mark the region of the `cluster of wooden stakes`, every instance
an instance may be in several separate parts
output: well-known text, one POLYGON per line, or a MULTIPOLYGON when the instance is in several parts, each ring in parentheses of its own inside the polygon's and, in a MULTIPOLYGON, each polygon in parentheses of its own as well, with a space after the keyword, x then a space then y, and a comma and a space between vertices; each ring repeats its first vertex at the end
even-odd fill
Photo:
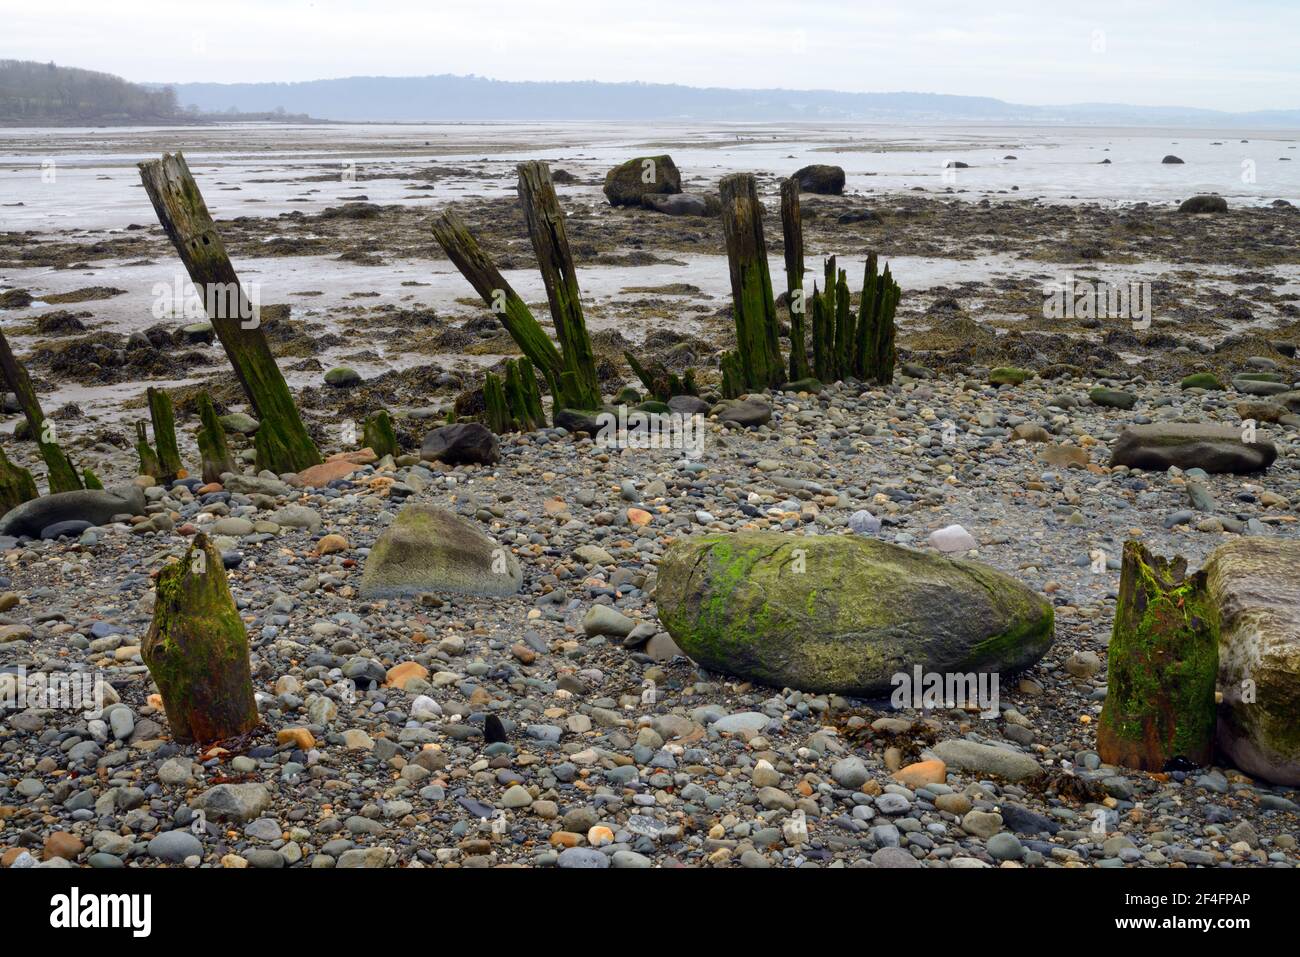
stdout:
MULTIPOLYGON (((895 357, 894 315, 901 291, 887 268, 880 274, 875 254, 869 256, 857 314, 852 311, 846 275, 832 256, 825 264, 825 289, 806 295, 799 189, 793 178, 781 184, 781 208, 790 324, 788 361, 782 359, 780 323, 769 270, 760 203, 753 175, 736 173, 721 180, 720 195, 734 306, 737 347, 720 358, 722 396, 732 398, 766 389, 853 378, 885 384, 892 382, 895 357), (811 307, 811 329, 804 318, 811 307)), ((556 342, 549 336, 453 208, 436 215, 431 230, 444 251, 515 340, 523 356, 506 362, 504 379, 489 371, 483 387, 486 424, 495 432, 529 431, 546 425, 538 374, 552 397, 552 419, 563 410, 590 412, 602 409, 602 396, 565 224, 547 164, 535 161, 518 166, 518 194, 547 294, 556 342)), ((211 322, 259 423, 254 439, 256 468, 280 474, 299 472, 322 461, 258 323, 245 321, 251 307, 184 156, 180 152, 139 164, 143 185, 196 290, 219 288, 234 294, 204 297, 211 322)), ((54 423, 44 416, 30 379, 0 330, 0 369, 18 400, 47 467, 50 493, 103 487, 90 469, 79 472, 58 442, 54 423)), ((150 446, 145 422, 135 425, 141 473, 168 481, 184 473, 176 440, 173 404, 166 392, 149 387, 147 396, 154 441, 150 446)), ((196 398, 203 481, 214 482, 236 467, 210 396, 204 391, 196 398)), ((644 385, 652 406, 676 395, 698 395, 695 369, 676 374, 657 362, 647 365, 625 352, 630 367, 644 385)), ((38 495, 29 471, 11 463, 0 449, 0 508, 7 510, 38 495)), ((365 442, 378 455, 397 454, 397 440, 387 411, 379 410, 365 420, 365 442)))

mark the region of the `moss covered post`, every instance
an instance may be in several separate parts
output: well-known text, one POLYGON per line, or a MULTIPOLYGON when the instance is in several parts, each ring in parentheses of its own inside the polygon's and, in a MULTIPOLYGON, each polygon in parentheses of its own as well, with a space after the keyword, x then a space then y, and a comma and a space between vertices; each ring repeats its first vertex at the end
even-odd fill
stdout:
POLYGON ((399 452, 398 442, 391 418, 386 410, 382 409, 368 415, 363 424, 363 446, 368 447, 381 459, 386 456, 397 456, 399 452))
POLYGON ((871 252, 865 266, 863 291, 860 300, 854 355, 854 373, 860 378, 886 385, 892 384, 896 359, 895 334, 895 312, 901 296, 901 288, 893 279, 888 266, 880 274, 876 252, 871 252))
POLYGON ((202 297, 205 309, 260 423, 256 436, 257 468, 280 473, 301 471, 322 461, 320 453, 305 428, 288 387, 274 359, 258 320, 256 308, 241 285, 212 219, 182 154, 164 154, 161 160, 139 163, 141 178, 160 221, 202 297))
POLYGON ((172 733, 177 742, 208 744, 246 733, 259 723, 251 677, 247 635, 229 589, 220 554, 203 533, 197 534, 182 560, 163 568, 158 577, 153 621, 142 645, 142 656, 160 692, 172 733))
POLYGON ((220 483, 222 475, 226 473, 238 473, 238 469, 228 445, 224 431, 208 393, 203 391, 198 394, 196 401, 200 422, 197 440, 201 458, 201 475, 205 484, 220 483))
POLYGON ((183 471, 175 433, 173 406, 169 394, 149 386, 147 390, 147 400, 150 411, 157 461, 160 472, 156 477, 165 482, 169 482, 177 478, 183 471))
POLYGON ((781 182, 781 210, 790 320, 790 339, 789 376, 791 381, 806 379, 810 374, 806 349, 806 336, 807 298, 803 291, 804 255, 799 187, 797 180, 792 177, 781 182))
POLYGON ((753 391, 777 386, 786 380, 779 344, 779 332, 762 223, 762 207, 758 199, 755 178, 750 174, 734 174, 721 179, 720 192, 724 236, 729 262, 737 345, 736 352, 743 381, 735 385, 753 391))
POLYGON ((1206 592, 1204 571, 1187 577, 1185 559, 1152 556, 1142 544, 1131 540, 1124 545, 1119 596, 1108 656, 1108 689, 1097 732, 1098 754, 1107 763, 1147 771, 1162 771, 1170 760, 1180 757, 1200 766, 1210 763, 1215 723, 1215 688, 1218 664, 1216 611, 1206 592))
POLYGON ((25 368, 12 351, 4 333, 0 330, 0 368, 9 387, 14 393, 37 443, 48 470, 49 491, 53 493, 82 490, 83 484, 70 460, 58 444, 53 421, 45 418, 29 376, 25 368))
POLYGON ((481 247, 459 215, 449 208, 436 217, 431 227, 434 236, 448 257, 501 322, 523 352, 543 375, 554 399, 556 411, 562 407, 560 399, 560 377, 564 370, 564 362, 555 346, 522 299, 502 276, 498 268, 481 247))
POLYGON ((27 501, 37 498, 39 493, 32 475, 28 470, 10 462, 3 450, 0 448, 0 515, 27 501))
POLYGON ((518 191, 520 201, 546 290, 563 362, 563 370, 560 375, 560 399, 565 407, 586 410, 598 409, 602 402, 593 353, 584 318, 575 268, 564 223, 564 214, 559 205, 548 164, 532 160, 518 166, 518 191))
POLYGON ((136 445, 138 460, 138 474, 149 476, 156 479, 160 476, 161 469, 157 454, 149 443, 146 424, 142 421, 137 421, 135 426, 137 438, 136 445))

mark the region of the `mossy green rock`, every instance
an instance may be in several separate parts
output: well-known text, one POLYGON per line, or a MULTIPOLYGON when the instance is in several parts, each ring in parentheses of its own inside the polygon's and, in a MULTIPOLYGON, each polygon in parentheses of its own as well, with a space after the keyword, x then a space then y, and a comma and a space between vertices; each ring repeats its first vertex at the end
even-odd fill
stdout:
POLYGON ((1090 390, 1089 399, 1094 405, 1130 410, 1135 406, 1137 398, 1135 394, 1123 391, 1100 387, 1090 390))
POLYGON ((1300 785, 1300 632, 1300 541, 1265 537, 1239 538, 1214 550, 1206 562, 1207 589, 1219 615, 1218 687, 1222 694, 1217 730, 1217 746, 1243 771, 1277 784, 1300 785))
POLYGON ((425 593, 452 593, 482 596, 504 596, 516 593, 522 585, 522 570, 510 551, 487 536, 475 525, 451 512, 421 503, 408 503, 400 510, 392 525, 379 536, 366 560, 360 588, 362 598, 412 597, 425 593))
POLYGON ((1186 376, 1180 383, 1180 388, 1184 390, 1196 388, 1211 391, 1221 391, 1225 389, 1224 385, 1213 373, 1203 372, 1186 376))
POLYGON ((642 205, 642 197, 647 194, 672 194, 681 192, 681 176, 670 155, 637 157, 609 170, 606 175, 603 191, 611 205, 642 205))
POLYGON ((980 563, 955 560, 856 536, 797 536, 768 532, 700 536, 670 546, 659 566, 656 596, 659 616, 678 645, 698 663, 713 670, 779 687, 862 696, 884 695, 892 690, 891 676, 917 667, 936 672, 1015 672, 1039 660, 1055 637, 1053 609, 1042 597, 1001 572, 980 563))
POLYGON ((1029 370, 1012 367, 999 367, 990 371, 988 380, 991 385, 1020 385, 1034 374, 1029 370))
POLYGON ((324 376, 325 384, 337 388, 347 388, 361 384, 362 378, 358 372, 348 367, 335 367, 326 372, 324 376))

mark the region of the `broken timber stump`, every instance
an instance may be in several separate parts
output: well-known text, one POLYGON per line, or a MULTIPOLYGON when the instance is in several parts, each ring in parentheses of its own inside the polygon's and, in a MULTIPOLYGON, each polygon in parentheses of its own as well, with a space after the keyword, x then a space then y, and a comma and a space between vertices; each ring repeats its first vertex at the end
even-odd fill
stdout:
POLYGON ((788 178, 781 182, 781 209, 790 321, 790 342, 789 377, 792 382, 808 378, 810 374, 806 350, 806 298, 803 287, 804 256, 799 188, 796 178, 788 178))
POLYGON ((243 290, 207 208, 182 154, 164 154, 161 160, 139 163, 141 178, 167 236, 171 240, 203 300, 207 314, 261 423, 255 438, 258 470, 267 469, 277 473, 299 472, 323 460, 304 426, 294 401, 257 320, 254 306, 243 290))
POLYGON ((12 351, 4 334, 0 330, 0 370, 17 399, 47 467, 50 494, 82 490, 83 484, 70 460, 57 443, 56 432, 53 421, 45 418, 29 376, 25 368, 12 351))
POLYGON ((221 482, 221 478, 224 473, 238 473, 238 469, 229 448, 223 428, 207 392, 203 391, 198 394, 196 401, 200 422, 197 440, 201 458, 201 474, 203 482, 209 484, 221 482))
POLYGON ((750 174, 733 174, 721 179, 720 190, 724 236, 729 262, 739 366, 744 381, 736 384, 748 392, 780 385, 786 379, 779 344, 779 329, 772 289, 762 224, 762 207, 758 200, 755 178, 750 174))
POLYGON ((363 426, 363 447, 369 447, 379 459, 389 456, 397 457, 399 450, 398 443, 391 419, 387 411, 382 409, 369 415, 365 420, 363 426))
POLYGON ((30 471, 9 461, 3 450, 0 448, 0 509, 2 514, 26 502, 39 497, 39 492, 30 471))
POLYGON ((158 688, 176 742, 208 744, 243 734, 260 723, 252 684, 246 631, 230 592, 220 554, 203 533, 197 534, 182 560, 164 568, 157 579, 154 618, 142 645, 142 656, 158 688))
POLYGON ((142 421, 136 421, 136 433, 137 437, 136 448, 139 462, 138 467, 138 474, 158 478, 161 470, 157 454, 149 444, 146 424, 142 421))
POLYGON ((1124 546, 1118 602, 1108 656, 1108 689, 1097 732, 1097 750, 1103 762, 1157 773, 1176 757, 1204 766, 1210 762, 1216 717, 1215 690, 1218 665, 1218 615, 1207 593, 1205 571, 1187 577, 1184 558, 1167 559, 1152 555, 1140 543, 1130 540, 1124 546))
POLYGON ((601 397, 595 362, 580 300, 580 292, 564 223, 564 214, 559 205, 548 164, 532 160, 518 165, 518 193, 547 294, 563 361, 558 402, 564 407, 591 411, 600 407, 601 397))
POLYGON ((158 467, 161 474, 154 476, 165 483, 175 480, 183 472, 175 432, 173 406, 169 394, 149 386, 147 390, 147 400, 150 411, 158 467))
POLYGON ((854 374, 864 380, 872 380, 883 385, 892 384, 896 359, 895 334, 895 312, 901 296, 901 287, 892 278, 887 264, 882 275, 878 270, 877 253, 871 252, 867 260, 857 326, 857 341, 854 348, 854 374))

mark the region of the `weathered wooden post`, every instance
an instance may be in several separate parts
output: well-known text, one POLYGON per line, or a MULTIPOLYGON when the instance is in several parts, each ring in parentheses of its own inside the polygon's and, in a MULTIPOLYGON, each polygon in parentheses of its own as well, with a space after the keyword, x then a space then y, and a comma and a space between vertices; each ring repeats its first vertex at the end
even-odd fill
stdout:
POLYGON ((1188 577, 1185 559, 1152 556, 1142 544, 1131 540, 1124 545, 1119 595, 1108 655, 1108 689, 1097 731, 1097 751, 1104 762, 1146 771, 1160 771, 1177 756, 1200 766, 1210 762, 1216 717, 1215 688, 1218 666, 1218 615, 1207 594, 1204 570, 1188 577))
POLYGON ((321 456, 303 424, 288 387, 274 359, 265 336, 258 323, 255 308, 241 285, 212 219, 182 154, 164 154, 161 160, 140 163, 141 178, 165 232, 174 245, 193 282, 202 295, 207 314, 261 423, 255 437, 258 469, 269 469, 275 473, 297 472, 321 462, 321 456))
POLYGON ((435 218, 431 228, 436 240, 453 263, 498 318, 520 348, 542 374, 551 392, 556 410, 562 407, 559 378, 564 370, 564 362, 558 350, 522 299, 509 284, 454 210, 448 209, 435 218))
POLYGON ((158 687, 175 741, 208 744, 243 734, 260 723, 252 686, 246 630, 231 595, 220 554, 204 534, 197 534, 182 560, 163 568, 157 579, 154 617, 142 645, 142 657, 158 687))
POLYGON ((158 468, 161 472, 156 476, 161 482, 171 482, 180 475, 182 468, 175 432, 173 406, 169 394, 149 386, 147 390, 147 399, 151 417, 158 468))
POLYGON ((0 515, 27 501, 37 498, 39 493, 30 471, 10 462, 3 450, 0 448, 0 515))
POLYGON ((0 368, 9 387, 15 395, 48 469, 49 493, 82 490, 83 484, 69 458, 56 441, 53 422, 46 420, 26 369, 13 352, 4 334, 0 330, 0 368))
POLYGON ((873 252, 869 254, 865 269, 863 290, 860 301, 855 349, 855 374, 864 380, 872 380, 885 385, 892 383, 896 358, 895 335, 895 312, 901 296, 901 287, 893 280, 887 265, 882 275, 878 270, 877 254, 873 252))
POLYGON ((724 237, 728 254, 737 340, 737 354, 743 382, 737 384, 748 391, 779 386, 786 378, 780 351, 778 323, 772 289, 762 224, 762 208, 757 196, 756 182, 752 174, 734 174, 721 179, 720 188, 724 237))
POLYGON ((222 474, 239 472, 227 442, 226 436, 209 395, 205 390, 197 395, 196 404, 200 420, 200 426, 196 436, 201 458, 201 475, 204 482, 209 484, 220 483, 222 474))
POLYGON ((803 289, 804 255, 798 180, 789 177, 781 182, 781 210, 790 319, 790 341, 789 376, 792 382, 807 378, 810 374, 806 349, 807 298, 803 289))
POLYGON ((149 443, 146 425, 144 421, 137 421, 135 425, 137 438, 136 447, 138 458, 138 474, 159 478, 161 469, 158 457, 155 451, 149 443))
POLYGON ((499 435, 516 430, 516 425, 512 416, 501 379, 494 372, 486 372, 483 386, 486 423, 491 432, 499 435))
POLYGON ((387 411, 382 409, 368 415, 363 424, 363 445, 370 448, 379 459, 389 455, 396 457, 399 451, 398 443, 391 419, 387 411))
POLYGON ((566 405, 572 408, 589 410, 599 408, 601 401, 600 388, 593 354, 580 300, 580 292, 564 223, 564 214, 559 205, 548 164, 531 160, 518 166, 518 193, 545 287, 564 365, 560 378, 560 389, 566 405))

